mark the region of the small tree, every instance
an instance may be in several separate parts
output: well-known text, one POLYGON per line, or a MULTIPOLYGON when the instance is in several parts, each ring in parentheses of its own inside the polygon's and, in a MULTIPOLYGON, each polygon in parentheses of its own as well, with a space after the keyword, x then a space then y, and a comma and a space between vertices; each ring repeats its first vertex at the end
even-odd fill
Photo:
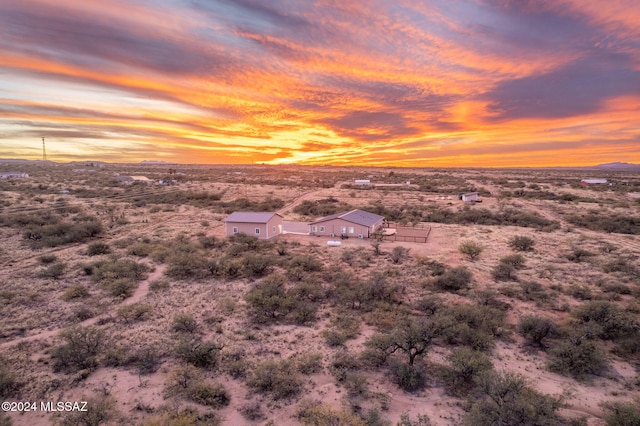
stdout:
POLYGON ((463 241, 459 246, 458 251, 464 255, 468 256, 469 260, 474 261, 479 257, 484 248, 482 245, 474 241, 463 241))

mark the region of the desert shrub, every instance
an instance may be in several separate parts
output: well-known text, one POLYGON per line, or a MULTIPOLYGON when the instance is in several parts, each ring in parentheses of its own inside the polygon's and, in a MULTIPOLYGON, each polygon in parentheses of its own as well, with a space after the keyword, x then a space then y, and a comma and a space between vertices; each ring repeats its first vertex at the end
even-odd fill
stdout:
POLYGON ((301 401, 297 414, 297 418, 301 425, 306 426, 332 426, 336 425, 345 426, 365 426, 368 424, 356 415, 348 411, 339 411, 328 405, 326 405, 319 401, 301 401))
POLYGON ((111 295, 115 297, 124 299, 132 296, 137 286, 137 284, 129 279, 123 278, 121 279, 116 279, 112 281, 106 282, 105 286, 107 290, 111 295))
POLYGON ((482 353, 465 347, 454 350, 447 358, 449 364, 444 370, 442 375, 445 382, 445 386, 448 392, 455 396, 467 395, 476 385, 476 381, 481 374, 492 369, 493 365, 490 359, 482 353))
POLYGON ((119 260, 101 261, 93 264, 91 268, 91 274, 94 280, 99 283, 103 283, 119 279, 126 279, 132 281, 139 281, 144 279, 150 269, 147 265, 127 259, 117 259, 119 260))
POLYGON ((521 269, 524 267, 525 263, 525 258, 520 254, 512 254, 503 257, 498 261, 501 263, 506 264, 511 266, 516 269, 521 269))
POLYGON ((345 350, 336 353, 331 360, 329 367, 329 372, 333 375, 337 382, 343 382, 349 374, 362 368, 362 365, 359 359, 351 353, 345 350))
POLYGON ((549 369, 560 374, 570 376, 579 380, 585 380, 591 375, 598 375, 604 372, 607 368, 608 364, 604 353, 596 343, 591 340, 582 339, 575 341, 563 341, 550 349, 549 369))
POLYGON ((77 285, 73 285, 69 287, 63 292, 62 299, 65 301, 70 301, 76 299, 85 298, 89 296, 89 290, 83 285, 79 284, 77 285))
POLYGON ((393 263, 396 264, 402 263, 402 262, 407 256, 409 251, 410 250, 406 248, 401 246, 395 246, 392 250, 390 254, 390 257, 393 263))
POLYGON ((119 307, 117 311, 117 315, 124 323, 129 324, 136 322, 143 321, 147 319, 152 311, 152 306, 148 304, 140 303, 135 303, 126 305, 119 307))
POLYGON ((61 222, 39 226, 28 226, 23 233, 23 238, 28 241, 33 248, 52 247, 56 247, 67 244, 84 242, 99 235, 103 232, 103 226, 97 219, 88 217, 79 218, 75 223, 61 222))
POLYGON ((262 406, 259 401, 252 401, 243 405, 239 408, 239 412, 248 420, 254 422, 265 419, 265 415, 262 409, 262 406))
POLYGON ((269 273, 273 266, 276 262, 271 256, 252 253, 248 253, 243 259, 245 275, 249 277, 261 277, 269 273))
POLYGON ((301 355, 295 359, 296 367, 297 371, 303 374, 307 375, 320 372, 322 369, 322 354, 318 353, 307 353, 302 355, 301 355))
POLYGON ((492 270, 492 277, 497 281, 512 281, 517 279, 515 272, 516 268, 509 264, 500 262, 492 270))
POLYGON ((622 337, 632 332, 638 327, 638 323, 634 320, 632 316, 624 312, 616 305, 607 301, 596 300, 585 303, 575 308, 572 314, 581 324, 594 323, 601 327, 597 337, 604 339, 614 339, 622 337))
POLYGON ((343 211, 347 211, 353 208, 349 205, 339 201, 332 197, 314 201, 304 200, 293 209, 294 213, 307 216, 327 216, 343 211))
POLYGON ((41 271, 38 275, 41 278, 47 278, 58 279, 63 275, 66 268, 66 263, 54 263, 47 268, 41 271))
POLYGON ((117 402, 112 396, 104 396, 89 398, 81 398, 87 402, 86 407, 88 411, 84 412, 76 411, 66 414, 59 424, 62 426, 97 426, 109 423, 119 418, 120 414, 117 409, 117 402))
POLYGON ((214 369, 218 364, 218 355, 223 346, 210 341, 205 341, 199 338, 186 336, 179 339, 176 348, 176 352, 177 356, 186 362, 199 368, 214 369))
POLYGON ((574 262, 579 263, 584 261, 588 258, 593 256, 595 255, 591 252, 585 249, 574 247, 570 252, 566 254, 566 258, 571 261, 574 262))
MULTIPOLYGON (((10 369, 5 363, 0 364, 0 397, 7 398, 11 397, 15 398, 22 385, 18 380, 15 372, 10 369)), ((0 361, 6 361, 5 359, 0 361)))
POLYGON ((466 267, 462 266, 460 267, 456 267, 448 270, 442 275, 435 278, 435 284, 437 288, 446 291, 455 292, 466 289, 470 286, 472 278, 471 272, 466 267))
POLYGON ((94 327, 87 327, 75 326, 59 333, 59 338, 64 342, 59 346, 55 347, 51 352, 51 356, 54 361, 54 369, 68 372, 76 372, 85 369, 93 369, 97 367, 98 363, 98 357, 105 346, 106 342, 106 338, 103 331, 94 327))
POLYGON ((146 375, 155 373, 161 365, 161 356, 157 348, 151 347, 144 347, 135 351, 127 361, 127 363, 132 364, 136 367, 137 373, 141 375, 146 375))
POLYGON ((468 413, 464 415, 461 425, 466 426, 507 425, 556 425, 561 424, 560 418, 556 415, 556 410, 562 406, 561 401, 552 397, 539 393, 528 386, 522 376, 507 372, 502 373, 490 371, 481 375, 478 379, 477 394, 468 413))
POLYGON ((603 271, 607 273, 619 272, 624 273, 628 275, 636 277, 640 276, 640 270, 635 264, 632 258, 619 256, 614 260, 603 265, 603 271))
POLYGON ((430 426, 432 425, 431 421, 427 415, 421 414, 417 415, 416 421, 411 420, 411 418, 408 413, 403 413, 400 417, 400 419, 396 426, 430 426))
POLYGON ((424 367, 418 365, 399 363, 401 362, 395 362, 390 365, 390 370, 392 381, 402 389, 408 392, 414 392, 423 388, 426 383, 426 372, 424 367))
POLYGON ((347 372, 344 379, 342 381, 342 385, 347 392, 348 397, 352 398, 360 396, 366 395, 368 391, 368 386, 367 375, 363 373, 359 372, 347 372))
POLYGON ((181 333, 194 334, 199 330, 199 326, 197 322, 194 317, 189 314, 179 314, 174 317, 172 323, 172 330, 176 332, 181 333))
POLYGON ((340 315, 331 320, 332 329, 325 329, 322 334, 329 346, 342 346, 346 341, 355 337, 358 335, 361 322, 359 318, 347 315, 340 315))
POLYGON ((438 310, 444 306, 444 302, 442 298, 438 296, 428 296, 417 300, 414 305, 414 308, 428 315, 434 315, 438 310))
POLYGON ((6 415, 5 414, 4 412, 0 412, 0 426, 12 426, 13 424, 11 418, 6 415))
POLYGON ((640 399, 637 399, 632 402, 606 402, 602 404, 603 407, 606 411, 605 420, 607 426, 640 426, 640 399))
POLYGON ((296 373, 291 361, 287 360, 278 361, 270 360, 257 365, 252 374, 247 381, 247 385, 252 388, 261 393, 268 394, 275 400, 279 400, 289 398, 297 395, 302 391, 303 383, 298 374, 296 373))
POLYGON ((201 279, 210 275, 207 265, 207 260, 205 256, 197 252, 191 252, 189 253, 178 253, 169 257, 167 261, 168 264, 165 273, 169 277, 180 280, 197 279, 201 279))
POLYGON ((43 255, 38 258, 38 260, 44 265, 51 264, 57 260, 57 256, 55 255, 43 255))
POLYGON ((101 242, 96 242, 88 245, 87 250, 87 255, 92 256, 100 255, 104 254, 108 254, 112 251, 109 245, 105 243, 101 242))
POLYGON ((640 234, 640 218, 626 215, 616 214, 603 215, 600 213, 590 213, 579 215, 571 215, 564 217, 568 222, 581 227, 596 231, 603 231, 609 233, 617 233, 637 235, 640 234))
POLYGON ((232 377, 236 379, 246 377, 247 372, 252 365, 247 361, 247 355, 245 350, 241 348, 236 348, 229 351, 222 352, 221 365, 222 370, 224 371, 232 377))
POLYGON ((288 295, 285 285, 285 280, 283 276, 272 274, 258 283, 246 294, 245 299, 249 305, 254 318, 258 322, 271 321, 284 316, 290 312, 292 301, 288 295))
POLYGON ((296 255, 291 258, 289 262, 289 267, 293 268, 298 267, 302 268, 305 272, 316 272, 322 270, 322 263, 319 259, 312 255, 296 255))
POLYGON ((229 405, 230 401, 230 395, 226 389, 220 384, 211 384, 202 382, 198 382, 188 388, 187 395, 190 400, 199 404, 218 409, 229 405))
POLYGON ((501 336, 504 332, 504 323, 506 315, 505 311, 487 306, 469 305, 464 304, 462 305, 455 305, 442 309, 434 316, 433 320, 436 334, 449 344, 458 344, 468 346, 476 350, 487 350, 494 346, 493 336, 501 336))
POLYGON ((316 321, 317 319, 317 307, 314 303, 304 300, 297 299, 294 297, 288 294, 289 306, 289 311, 288 315, 291 320, 294 323, 298 325, 307 325, 316 321))
POLYGON ((131 245, 127 248, 127 254, 133 256, 142 257, 146 257, 150 255, 155 249, 155 245, 147 242, 138 242, 131 245))
POLYGON ((149 290, 153 292, 159 292, 167 289, 171 286, 170 285, 169 281, 165 279, 158 279, 160 280, 155 280, 149 283, 149 290))
POLYGON ((508 244, 510 248, 516 251, 521 251, 523 252, 532 251, 535 244, 535 242, 532 238, 525 236, 515 236, 510 239, 508 244))
POLYGON ((480 243, 473 241, 462 241, 459 246, 458 249, 460 253, 466 256, 472 261, 476 260, 482 252, 484 248, 480 243))
POLYGON ((557 333, 557 326, 552 320, 542 317, 534 315, 527 315, 520 319, 517 327, 518 333, 525 337, 529 342, 537 346, 544 347, 543 340, 548 337, 554 337, 557 333))
POLYGON ((173 411, 158 418, 154 418, 143 423, 142 426, 220 426, 223 422, 222 418, 216 413, 211 412, 199 414, 194 408, 186 408, 179 411, 173 411))

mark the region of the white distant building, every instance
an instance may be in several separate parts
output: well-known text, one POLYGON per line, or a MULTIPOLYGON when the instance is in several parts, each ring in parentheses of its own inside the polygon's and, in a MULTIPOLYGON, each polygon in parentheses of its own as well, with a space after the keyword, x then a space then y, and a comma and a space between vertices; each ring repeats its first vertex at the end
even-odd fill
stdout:
POLYGON ((150 179, 144 176, 140 176, 136 175, 137 176, 119 176, 118 175, 117 180, 124 183, 128 183, 130 184, 136 182, 140 182, 149 184, 155 182, 150 179))
POLYGON ((580 183, 583 185, 602 184, 606 184, 608 183, 607 179, 600 178, 602 179, 582 179, 580 183))
POLYGON ((29 177, 28 173, 20 172, 3 172, 5 173, 0 173, 0 178, 3 179, 22 179, 29 178, 29 177))
POLYGON ((371 185, 371 181, 368 179, 356 179, 355 181, 354 179, 354 184, 357 185, 371 185))

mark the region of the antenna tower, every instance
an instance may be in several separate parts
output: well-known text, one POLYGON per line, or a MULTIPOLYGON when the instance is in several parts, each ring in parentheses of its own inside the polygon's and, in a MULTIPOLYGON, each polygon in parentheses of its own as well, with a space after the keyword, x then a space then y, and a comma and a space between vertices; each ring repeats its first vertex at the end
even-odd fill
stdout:
POLYGON ((45 139, 43 136, 42 141, 43 158, 43 161, 46 161, 47 159, 46 154, 45 143, 45 139))

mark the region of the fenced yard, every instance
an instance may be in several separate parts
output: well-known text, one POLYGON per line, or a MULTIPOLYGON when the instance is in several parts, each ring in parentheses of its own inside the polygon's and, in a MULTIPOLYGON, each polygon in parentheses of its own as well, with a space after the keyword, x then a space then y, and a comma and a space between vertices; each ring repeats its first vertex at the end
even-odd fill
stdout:
POLYGON ((386 231, 382 240, 389 241, 409 242, 422 243, 426 243, 431 230, 430 226, 421 224, 413 227, 401 226, 395 223, 386 223, 385 225, 386 231))

